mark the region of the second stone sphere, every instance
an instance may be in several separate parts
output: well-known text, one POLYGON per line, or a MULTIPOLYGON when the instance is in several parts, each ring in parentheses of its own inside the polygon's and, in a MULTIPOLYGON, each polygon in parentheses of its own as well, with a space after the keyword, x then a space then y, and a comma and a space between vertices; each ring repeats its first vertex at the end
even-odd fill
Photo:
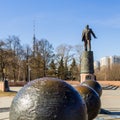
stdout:
POLYGON ((93 80, 86 80, 82 82, 81 85, 84 85, 90 87, 96 91, 101 98, 102 92, 102 87, 101 86, 97 81, 93 80))
POLYGON ((100 110, 101 104, 101 102, 99 97, 97 93, 91 88, 87 86, 78 85, 76 86, 75 87, 75 88, 83 98, 85 102, 87 107, 88 119, 89 120, 93 120, 98 114, 100 110))

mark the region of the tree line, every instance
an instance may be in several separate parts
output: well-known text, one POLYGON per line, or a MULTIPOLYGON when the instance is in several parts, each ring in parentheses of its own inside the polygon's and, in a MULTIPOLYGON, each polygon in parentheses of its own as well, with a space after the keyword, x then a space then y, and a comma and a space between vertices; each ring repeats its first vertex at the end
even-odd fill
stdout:
MULTIPOLYGON (((80 80, 80 70, 81 56, 83 49, 82 45, 75 45, 75 46, 63 44, 60 45, 55 48, 53 48, 52 44, 46 39, 41 39, 39 40, 34 38, 32 44, 28 45, 22 45, 20 40, 19 37, 13 35, 4 40, 0 40, 0 80, 3 80, 8 79, 9 81, 13 80, 14 81, 28 81, 36 79, 42 77, 54 77, 66 80, 80 80)), ((120 64, 113 64, 111 68, 109 67, 105 67, 100 70, 95 70, 95 74, 97 78, 97 80, 120 80, 120 64)))
POLYGON ((120 64, 119 63, 115 63, 110 66, 104 66, 99 70, 95 70, 95 74, 96 74, 98 80, 106 80, 104 81, 108 80, 111 81, 109 80, 114 81, 112 80, 116 81, 120 81, 120 64))
POLYGON ((46 39, 41 39, 39 40, 37 39, 33 41, 32 45, 22 45, 20 40, 19 37, 12 35, 14 36, 9 36, 8 38, 4 40, 0 40, 0 80, 5 80, 5 79, 17 81, 27 81, 35 79, 42 77, 48 77, 46 76, 55 77, 66 80, 66 79, 79 80, 80 74, 80 60, 82 51, 82 47, 81 45, 77 45, 73 46, 63 44, 59 45, 55 50, 50 42, 46 39))

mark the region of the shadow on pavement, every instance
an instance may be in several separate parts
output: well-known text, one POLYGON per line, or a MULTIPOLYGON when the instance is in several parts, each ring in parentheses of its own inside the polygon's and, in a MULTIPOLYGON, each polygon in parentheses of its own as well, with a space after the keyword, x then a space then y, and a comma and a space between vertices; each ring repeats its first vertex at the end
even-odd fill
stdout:
POLYGON ((113 115, 120 115, 120 112, 118 110, 117 112, 115 111, 113 112, 112 110, 112 112, 108 110, 102 109, 100 110, 100 114, 104 114, 113 115))
POLYGON ((10 90, 7 92, 13 92, 17 93, 19 91, 10 90))
POLYGON ((5 112, 9 112, 10 111, 10 107, 6 107, 4 108, 0 108, 0 113, 5 112))
POLYGON ((4 118, 0 119, 1 120, 5 120, 10 118, 4 118))

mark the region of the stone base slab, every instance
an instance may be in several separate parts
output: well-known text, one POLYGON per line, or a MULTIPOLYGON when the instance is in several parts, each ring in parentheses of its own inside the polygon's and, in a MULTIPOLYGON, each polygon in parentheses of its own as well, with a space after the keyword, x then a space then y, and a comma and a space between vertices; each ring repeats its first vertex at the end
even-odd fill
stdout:
POLYGON ((5 86, 3 81, 1 81, 0 84, 0 91, 4 91, 3 92, 5 91, 5 86))
POLYGON ((80 75, 81 79, 81 83, 86 80, 95 80, 95 75, 93 74, 82 74, 80 75))

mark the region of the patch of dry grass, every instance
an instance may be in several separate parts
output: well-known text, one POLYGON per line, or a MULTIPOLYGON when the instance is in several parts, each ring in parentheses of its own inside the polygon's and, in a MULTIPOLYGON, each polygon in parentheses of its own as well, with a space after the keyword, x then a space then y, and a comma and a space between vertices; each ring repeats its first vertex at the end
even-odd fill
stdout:
POLYGON ((11 96, 15 96, 17 92, 9 91, 11 92, 4 92, 0 91, 0 97, 11 96))

